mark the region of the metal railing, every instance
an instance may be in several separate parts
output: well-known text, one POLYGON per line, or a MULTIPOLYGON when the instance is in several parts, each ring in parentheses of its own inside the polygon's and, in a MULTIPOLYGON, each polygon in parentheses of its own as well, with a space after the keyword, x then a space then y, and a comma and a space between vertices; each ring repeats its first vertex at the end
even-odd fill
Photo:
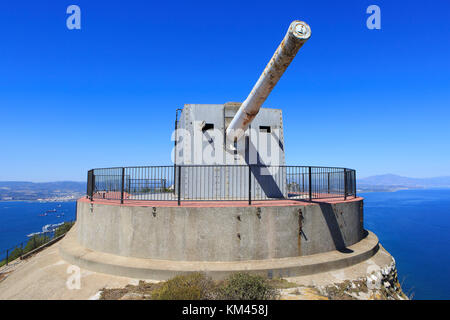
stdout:
POLYGON ((247 201, 250 205, 253 200, 279 200, 283 199, 312 201, 320 199, 356 197, 356 171, 352 169, 329 167, 303 166, 272 166, 250 165, 178 165, 174 166, 150 166, 105 168, 93 169, 88 172, 87 197, 92 201, 98 199, 125 201, 175 201, 180 205, 182 201, 247 201))

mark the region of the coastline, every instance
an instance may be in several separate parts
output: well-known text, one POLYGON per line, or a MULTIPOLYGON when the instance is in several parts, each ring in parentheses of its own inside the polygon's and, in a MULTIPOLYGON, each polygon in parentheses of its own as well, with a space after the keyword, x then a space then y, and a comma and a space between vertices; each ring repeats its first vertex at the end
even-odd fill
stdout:
MULTIPOLYGON (((365 190, 357 189, 357 194, 362 193, 368 193, 387 192, 394 192, 408 190, 449 190, 450 186, 446 186, 426 187, 399 187, 391 186, 392 188, 381 189, 379 190, 369 189, 365 190)), ((384 186, 380 186, 381 188, 384 186)))

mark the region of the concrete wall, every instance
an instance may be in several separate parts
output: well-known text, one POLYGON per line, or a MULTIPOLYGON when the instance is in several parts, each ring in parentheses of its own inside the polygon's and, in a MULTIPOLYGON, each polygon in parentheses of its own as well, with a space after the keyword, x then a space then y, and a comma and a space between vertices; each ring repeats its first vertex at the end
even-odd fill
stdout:
POLYGON ((361 240, 364 236, 362 221, 362 200, 358 200, 335 204, 321 204, 292 206, 242 207, 216 207, 212 208, 162 207, 155 208, 149 207, 92 204, 85 200, 79 200, 77 208, 78 242, 89 249, 130 257, 188 261, 237 261, 292 257, 336 250, 345 251, 347 247, 361 240))
MULTIPOLYGON (((177 163, 188 165, 209 165, 213 164, 226 165, 242 165, 233 168, 229 167, 185 167, 181 169, 181 198, 194 200, 199 199, 246 199, 248 195, 248 164, 261 165, 271 165, 275 166, 269 173, 265 167, 261 173, 261 168, 255 167, 252 170, 253 199, 282 198, 287 197, 286 182, 286 169, 281 169, 276 166, 285 165, 284 142, 282 114, 280 109, 262 108, 253 121, 250 127, 255 130, 246 129, 245 138, 238 140, 236 154, 225 143, 225 135, 227 123, 231 121, 240 105, 196 104, 186 104, 182 110, 177 128, 182 129, 177 134, 177 163), (213 125, 214 129, 202 131, 204 124, 213 125), (270 132, 265 131, 261 126, 270 128, 270 132), (205 159, 202 157, 214 154, 205 159), (194 180, 198 188, 193 185, 194 180)), ((178 173, 176 172, 174 181, 178 181, 178 173)))
MULTIPOLYGON (((202 158, 202 154, 198 152, 205 150, 207 146, 212 146, 212 150, 222 150, 226 149, 224 142, 226 131, 228 124, 234 116, 240 104, 235 107, 231 107, 226 104, 186 104, 182 110, 179 121, 178 128, 186 130, 190 136, 184 136, 182 131, 179 132, 178 139, 180 143, 178 147, 181 154, 177 156, 177 163, 187 165, 191 164, 200 165, 207 165, 212 163, 202 158), (214 135, 211 131, 202 132, 202 123, 213 124, 218 136, 214 135), (198 148, 193 148, 196 143, 198 148)), ((237 144, 237 154, 231 153, 226 151, 222 152, 222 159, 216 157, 217 164, 240 165, 246 165, 249 161, 249 147, 257 154, 257 158, 251 158, 251 164, 285 165, 284 135, 283 130, 282 112, 280 109, 264 108, 262 107, 252 122, 250 127, 254 129, 248 146, 245 138, 240 139, 237 144), (260 126, 268 126, 272 129, 270 133, 260 131, 260 126), (275 144, 272 146, 269 140, 269 135, 274 138, 275 144)), ((250 130, 246 129, 245 136, 249 138, 250 130)))

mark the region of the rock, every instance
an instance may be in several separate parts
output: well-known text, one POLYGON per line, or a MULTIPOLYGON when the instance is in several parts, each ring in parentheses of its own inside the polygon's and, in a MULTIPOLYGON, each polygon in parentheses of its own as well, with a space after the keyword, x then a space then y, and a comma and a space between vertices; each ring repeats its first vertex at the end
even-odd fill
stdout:
POLYGON ((372 281, 372 283, 374 283, 379 279, 374 275, 373 274, 369 276, 369 279, 373 280, 372 281))
POLYGON ((149 299, 150 297, 150 295, 136 293, 130 292, 128 293, 127 293, 119 299, 122 300, 142 300, 149 299))

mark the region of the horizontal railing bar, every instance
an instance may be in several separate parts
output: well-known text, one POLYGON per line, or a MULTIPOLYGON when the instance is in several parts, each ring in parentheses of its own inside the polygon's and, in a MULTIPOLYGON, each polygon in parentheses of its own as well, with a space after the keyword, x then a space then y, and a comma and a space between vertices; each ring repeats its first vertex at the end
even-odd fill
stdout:
POLYGON ((90 170, 106 170, 123 169, 121 168, 130 169, 153 168, 173 168, 174 166, 189 167, 246 167, 250 166, 257 167, 278 167, 283 168, 281 167, 288 168, 307 168, 312 167, 310 168, 329 169, 340 169, 344 170, 345 169, 350 171, 354 171, 354 169, 347 168, 343 167, 335 167, 313 166, 306 166, 284 165, 270 165, 252 164, 236 165, 212 164, 208 165, 206 164, 204 165, 186 164, 175 165, 155 166, 128 166, 122 167, 100 168, 95 168, 90 170))

